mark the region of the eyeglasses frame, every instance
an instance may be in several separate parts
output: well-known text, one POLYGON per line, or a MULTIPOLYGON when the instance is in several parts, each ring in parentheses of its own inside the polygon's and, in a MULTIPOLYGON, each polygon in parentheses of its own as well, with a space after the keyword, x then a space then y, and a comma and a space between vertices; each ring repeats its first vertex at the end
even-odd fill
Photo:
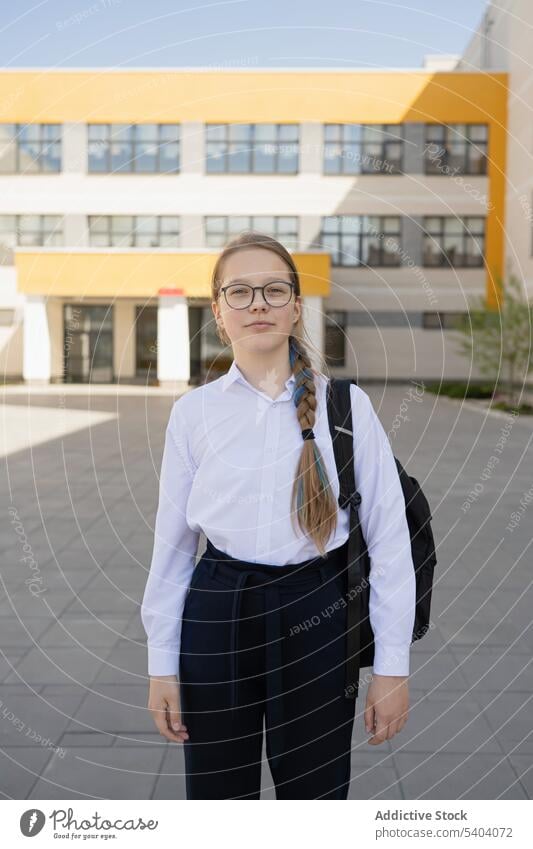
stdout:
POLYGON ((296 287, 295 283, 289 281, 281 280, 279 281, 291 287, 291 295, 286 303, 280 306, 270 304, 265 297, 265 291, 266 287, 278 281, 271 281, 261 286, 249 286, 251 285, 246 283, 240 284, 236 283, 232 283, 219 289, 219 294, 223 291, 225 301, 229 308, 239 310, 248 308, 254 303, 255 291, 258 289, 262 290, 263 299, 267 305, 276 308, 282 308, 291 302, 293 292, 295 291, 296 287), (252 298, 249 304, 244 307, 234 307, 229 304, 226 293, 227 289, 236 285, 244 285, 252 289, 252 298))

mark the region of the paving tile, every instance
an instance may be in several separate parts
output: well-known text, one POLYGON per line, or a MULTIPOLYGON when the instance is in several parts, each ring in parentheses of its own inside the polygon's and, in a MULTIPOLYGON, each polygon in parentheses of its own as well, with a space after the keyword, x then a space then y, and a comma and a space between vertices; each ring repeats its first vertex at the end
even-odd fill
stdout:
POLYGON ((463 676, 476 693, 490 693, 495 694, 504 691, 519 691, 529 693, 533 691, 533 655, 529 653, 515 653, 507 647, 498 649, 491 646, 482 646, 468 652, 455 650, 453 654, 463 676))
POLYGON ((185 769, 183 747, 178 745, 174 745, 167 743, 163 751, 163 756, 161 769, 155 785, 153 799, 167 799, 186 800, 185 769))
POLYGON ((58 623, 51 625, 38 642, 42 647, 61 647, 67 645, 75 646, 77 641, 84 647, 93 647, 105 646, 112 647, 122 636, 128 620, 127 616, 87 614, 85 616, 69 614, 65 614, 58 623))
POLYGON ((128 732, 152 732, 155 728, 151 714, 147 707, 148 697, 148 686, 104 685, 93 686, 93 692, 88 693, 66 730, 70 731, 91 730, 117 734, 128 732))
POLYGON ((464 692, 435 690, 428 694, 410 690, 410 704, 408 720, 401 732, 402 741, 397 734, 398 745, 404 746, 414 752, 431 752, 442 749, 448 752, 469 753, 482 746, 487 747, 488 751, 496 753, 503 751, 498 740, 494 737, 493 730, 484 716, 480 715, 479 706, 472 698, 464 696, 464 692))
POLYGON ((38 747, 48 740, 54 745, 58 745, 61 737, 81 703, 84 695, 81 691, 73 694, 55 694, 35 696, 29 692, 11 695, 2 691, 2 714, 0 714, 0 744, 2 748, 12 746, 20 748, 25 746, 32 748, 38 747))
POLYGON ((49 749, 30 749, 26 747, 5 749, 3 752, 0 748, 0 791, 3 797, 20 800, 30 798, 29 794, 32 788, 39 778, 41 772, 52 755, 49 749))
POLYGON ((517 781, 523 789, 528 799, 533 799, 533 759, 530 754, 510 754, 509 761, 517 774, 517 781))
POLYGON ((506 757, 484 753, 478 753, 472 756, 447 753, 440 753, 436 755, 399 752, 394 755, 404 794, 404 798, 412 800, 417 799, 523 799, 528 798, 522 788, 516 784, 516 775, 506 757))
POLYGON ((503 749, 508 752, 523 753, 533 753, 533 696, 532 692, 520 693, 503 691, 498 694, 490 694, 484 695, 478 691, 474 696, 480 710, 503 749))
POLYGON ((31 798, 40 799, 82 798, 109 799, 148 799, 158 775, 162 757, 159 752, 136 748, 118 749, 111 747, 91 747, 69 750, 69 755, 62 760, 56 757, 48 763, 39 780, 33 789, 31 798))
POLYGON ((12 672, 4 679, 8 683, 14 683, 21 680, 33 684, 68 683, 84 685, 92 682, 98 673, 104 658, 109 654, 109 647, 83 648, 57 648, 48 647, 41 649, 32 647, 16 665, 16 672, 12 672))
POLYGON ((107 683, 126 684, 135 683, 140 684, 144 682, 148 687, 149 681, 147 673, 147 659, 145 646, 132 645, 126 646, 122 644, 120 648, 115 647, 95 679, 96 683, 107 683))

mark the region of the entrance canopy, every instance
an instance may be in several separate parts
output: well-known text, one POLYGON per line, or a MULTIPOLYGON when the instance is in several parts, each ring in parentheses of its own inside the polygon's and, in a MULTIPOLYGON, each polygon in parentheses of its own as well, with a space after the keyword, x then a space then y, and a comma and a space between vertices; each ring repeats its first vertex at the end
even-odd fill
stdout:
MULTIPOLYGON (((210 249, 194 251, 186 250, 91 248, 74 249, 46 248, 17 249, 15 253, 18 292, 28 294, 55 297, 77 297, 142 298, 157 297, 160 292, 194 298, 209 298, 211 272, 220 250, 210 249)), ((300 275, 302 296, 327 297, 330 293, 330 254, 324 251, 296 252, 292 255, 300 275)))

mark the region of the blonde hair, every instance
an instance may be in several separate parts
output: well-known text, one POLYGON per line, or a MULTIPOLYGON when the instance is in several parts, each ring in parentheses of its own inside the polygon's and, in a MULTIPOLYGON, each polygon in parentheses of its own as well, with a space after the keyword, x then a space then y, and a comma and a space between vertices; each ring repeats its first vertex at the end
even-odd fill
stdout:
MULTIPOLYGON (((337 526, 337 502, 328 479, 324 461, 315 439, 305 439, 303 443, 291 497, 291 520, 294 526, 295 514, 301 531, 309 535, 324 558, 327 553, 324 546, 337 526)), ((289 338, 289 361, 296 380, 293 398, 301 431, 313 427, 315 423, 316 400, 315 371, 312 366, 307 347, 302 338, 306 332, 301 314, 289 338)), ((213 302, 219 298, 224 263, 227 257, 242 249, 256 247, 271 251, 281 258, 288 267, 291 280, 295 285, 295 295, 300 297, 300 283, 298 271, 290 253, 279 241, 265 234, 253 231, 244 231, 229 241, 223 248, 217 259, 212 273, 211 292, 213 302)), ((232 344, 223 327, 217 323, 217 334, 224 345, 232 344)))

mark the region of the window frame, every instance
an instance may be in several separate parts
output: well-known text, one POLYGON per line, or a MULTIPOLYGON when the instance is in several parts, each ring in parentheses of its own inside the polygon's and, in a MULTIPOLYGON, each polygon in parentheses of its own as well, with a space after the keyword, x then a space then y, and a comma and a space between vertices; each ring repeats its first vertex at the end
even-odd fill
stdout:
POLYGON ((277 216, 251 215, 236 216, 228 215, 204 215, 203 220, 204 243, 207 247, 214 248, 222 247, 230 238, 238 233, 239 229, 231 229, 229 225, 231 219, 242 219, 246 221, 241 230, 253 229, 271 235, 291 250, 298 248, 291 245, 297 246, 299 243, 300 221, 298 216, 287 216, 281 215, 277 216), (292 219, 295 223, 296 227, 295 235, 289 232, 289 238, 287 238, 287 232, 282 232, 279 228, 279 223, 288 219, 292 219), (260 218, 272 218, 275 224, 274 233, 256 223, 260 218), (210 219, 221 219, 224 225, 219 232, 215 229, 209 233, 208 228, 210 219), (209 244, 209 235, 215 235, 220 234, 220 240, 218 244, 209 244))
POLYGON ((426 122, 424 133, 424 174, 430 176, 447 176, 457 174, 472 176, 487 176, 487 168, 490 127, 489 123, 477 122, 447 124, 426 122), (433 165, 433 160, 429 157, 428 149, 431 144, 440 144, 445 153, 446 160, 452 156, 457 157, 457 154, 452 154, 449 147, 453 143, 461 143, 463 148, 463 166, 456 170, 441 164, 433 165), (472 167, 472 149, 477 149, 482 155, 483 168, 480 172, 472 167), (430 134, 436 128, 442 130, 443 139, 439 140, 431 139, 430 134), (485 131, 485 138, 477 140, 471 138, 481 126, 485 131), (456 127, 465 127, 465 135, 461 136, 456 127))
POLYGON ((244 175, 258 175, 293 176, 300 173, 300 124, 296 122, 284 122, 228 123, 205 122, 204 127, 204 173, 209 176, 229 175, 233 176, 244 175), (266 144, 279 146, 274 152, 275 164, 272 170, 263 170, 255 167, 257 152, 256 148, 266 144), (279 170, 280 149, 283 144, 290 144, 296 146, 294 170, 279 170), (248 158, 247 166, 245 170, 231 168, 231 154, 239 151, 230 149, 233 145, 236 149, 245 144, 250 145, 247 151, 240 151, 246 153, 248 158), (210 170, 209 163, 213 161, 213 157, 210 152, 215 146, 224 147, 221 155, 223 168, 210 170), (255 138, 261 127, 275 127, 276 138, 272 139, 255 138), (293 129, 296 139, 284 139, 280 137, 287 128, 293 129), (209 131, 219 129, 222 137, 219 139, 209 138, 209 131), (249 132, 249 139, 243 138, 249 132), (239 131, 243 137, 238 139, 239 131))
POLYGON ((482 216, 429 216, 423 216, 422 227, 423 240, 422 251, 422 267, 429 268, 440 268, 444 267, 461 268, 483 268, 485 263, 486 218, 482 216), (441 245, 445 236, 461 236, 461 262, 451 262, 441 245), (463 261, 465 257, 472 256, 466 249, 471 240, 477 240, 480 236, 482 244, 482 249, 479 253, 480 261, 475 263, 463 261), (434 250, 436 239, 440 240, 439 246, 440 250, 438 262, 427 262, 426 246, 430 244, 434 250), (462 225, 461 233, 445 233, 445 221, 455 222, 459 221, 462 225), (440 231, 429 232, 426 223, 428 219, 439 219, 440 231), (483 228, 481 234, 473 232, 469 223, 472 220, 483 220, 483 228))
POLYGON ((442 311, 423 311, 421 325, 423 330, 454 330, 452 322, 458 318, 464 317, 468 313, 457 311, 447 310, 442 311))
POLYGON ((132 124, 89 122, 87 126, 87 173, 91 175, 122 175, 120 174, 151 176, 172 176, 181 173, 181 123, 173 122, 161 122, 146 124, 132 124), (139 160, 137 149, 142 146, 155 145, 156 166, 154 170, 139 170, 136 165, 139 160), (113 169, 113 145, 118 146, 122 144, 129 146, 130 150, 128 160, 129 168, 113 169), (176 167, 169 170, 161 170, 161 150, 164 145, 176 145, 176 167), (102 170, 91 167, 91 145, 100 143, 105 146, 104 152, 105 166, 102 170), (141 137, 137 138, 139 129, 148 126, 157 128, 157 138, 151 141, 141 137), (176 137, 172 139, 165 139, 163 135, 163 128, 171 127, 176 129, 176 137), (100 139, 91 137, 92 128, 105 128, 107 139, 103 135, 100 139), (130 132, 130 137, 123 139, 117 138, 118 132, 130 132), (113 128, 122 128, 117 130, 113 134, 113 128))
POLYGON ((122 247, 126 248, 133 247, 150 250, 160 248, 180 248, 181 224, 180 216, 176 215, 105 215, 87 215, 87 226, 88 242, 90 247, 122 247), (157 245, 151 245, 137 244, 137 236, 143 232, 138 229, 138 222, 140 218, 154 219, 156 226, 152 232, 157 236, 157 245), (131 243, 114 244, 114 237, 119 236, 121 231, 117 230, 113 231, 113 221, 119 218, 131 218, 132 226, 127 233, 131 243), (102 220, 106 226, 101 231, 102 235, 106 234, 106 244, 97 244, 92 238, 100 232, 91 228, 91 224, 95 224, 102 220), (176 245, 161 245, 161 236, 170 233, 176 237, 176 245), (162 223, 168 219, 177 221, 177 231, 167 231, 162 228, 162 223))
POLYGON ((323 142, 322 175, 327 176, 338 176, 379 175, 398 176, 404 174, 405 144, 404 126, 401 122, 396 124, 384 123, 369 124, 365 123, 324 123, 323 128, 323 142), (346 158, 342 151, 336 158, 340 163, 341 167, 334 171, 327 171, 326 166, 328 159, 327 153, 328 149, 335 146, 346 147, 350 150, 355 150, 358 155, 352 157, 360 162, 358 170, 349 170, 345 167, 350 158, 346 158), (365 168, 365 148, 377 144, 382 148, 378 157, 371 156, 374 160, 378 159, 384 163, 381 169, 365 168), (387 153, 387 147, 396 144, 400 144, 400 154, 398 160, 390 160, 395 164, 391 170, 384 166, 388 162, 387 153), (379 128, 384 135, 380 142, 365 139, 365 130, 379 128), (352 128, 359 128, 359 138, 354 140, 344 138, 352 128), (340 139, 328 139, 327 135, 334 127, 340 131, 340 139), (394 129, 399 134, 396 138, 390 136, 394 129))
POLYGON ((14 169, 0 169, 0 176, 14 174, 33 176, 41 174, 56 174, 62 172, 63 138, 63 125, 59 123, 34 123, 0 122, 0 134, 3 127, 12 127, 12 137, 5 142, 5 146, 13 145, 14 153, 14 169), (31 158, 31 162, 38 167, 33 170, 21 169, 21 154, 24 144, 37 146, 39 150, 37 156, 31 158), (46 160, 42 153, 55 146, 58 148, 57 167, 49 168, 42 167, 46 160), (38 137, 25 139, 22 134, 29 128, 36 128, 38 137), (55 128, 55 133, 49 128, 55 128), (51 137, 47 137, 47 130, 51 137))
POLYGON ((41 213, 22 214, 2 213, 0 217, 0 251, 2 258, 0 264, 9 265, 14 265, 14 252, 17 247, 30 249, 34 247, 64 247, 64 215, 41 213), (25 218, 38 218, 38 228, 24 231, 25 235, 39 234, 37 243, 25 243, 21 241, 22 228, 20 220, 25 218), (1 241, 3 233, 14 233, 14 245, 6 244, 2 246, 1 241), (14 226, 12 229, 1 227, 5 219, 13 219, 14 226), (56 219, 56 224, 50 230, 45 227, 45 219, 56 219), (46 239, 59 236, 59 242, 49 243, 46 239))
MULTIPOLYGON (((325 236, 339 236, 339 243, 337 249, 330 252, 332 266, 342 268, 377 268, 381 267, 388 268, 397 268, 402 266, 402 215, 339 215, 337 216, 322 216, 321 221, 320 239, 319 246, 323 249, 330 250, 325 236), (324 226, 327 219, 345 219, 355 218, 361 221, 355 233, 343 232, 342 229, 335 231, 326 231, 324 226), (380 223, 387 219, 396 219, 398 223, 398 229, 391 231, 385 231, 382 226, 377 230, 370 232, 364 231, 364 224, 373 219, 378 219, 380 223), (362 260, 365 253, 366 242, 372 238, 379 238, 379 261, 370 263, 362 260), (343 247, 343 241, 358 237, 357 262, 342 262, 342 257, 348 253, 343 247), (384 262, 384 243, 386 238, 396 238, 399 249, 392 254, 395 258, 395 262, 384 262), (336 262, 338 256, 341 262, 336 262)), ((368 255, 368 246, 366 251, 368 255)))

